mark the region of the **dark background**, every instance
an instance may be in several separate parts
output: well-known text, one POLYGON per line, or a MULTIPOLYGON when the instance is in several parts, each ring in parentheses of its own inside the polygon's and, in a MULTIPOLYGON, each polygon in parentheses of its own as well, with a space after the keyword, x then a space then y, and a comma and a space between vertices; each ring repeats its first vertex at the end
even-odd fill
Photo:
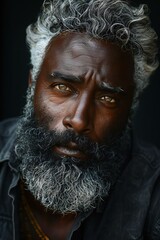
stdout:
MULTIPOLYGON (((0 82, 0 120, 10 117, 18 116, 22 113, 22 109, 25 103, 25 92, 27 88, 28 82, 29 58, 29 53, 25 41, 25 29, 31 22, 35 21, 39 12, 43 0, 29 0, 25 1, 19 0, 5 0, 2 7, 2 32, 1 36, 2 40, 2 74, 0 82)), ((160 72, 160 67, 151 78, 151 83, 142 96, 139 108, 134 121, 134 127, 138 136, 160 147, 160 78, 159 80, 160 72)), ((150 9, 150 14, 152 25, 160 37, 160 1, 158 0, 150 1, 152 0, 131 0, 135 5, 139 3, 147 3, 150 9)))

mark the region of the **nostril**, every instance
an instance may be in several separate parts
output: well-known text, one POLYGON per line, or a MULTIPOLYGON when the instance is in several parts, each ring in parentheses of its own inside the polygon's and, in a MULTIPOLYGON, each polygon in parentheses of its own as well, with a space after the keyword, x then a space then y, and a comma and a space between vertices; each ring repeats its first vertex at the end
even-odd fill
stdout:
POLYGON ((68 129, 72 129, 73 128, 71 123, 71 119, 69 117, 65 117, 63 120, 63 125, 68 129))
POLYGON ((88 132, 90 131, 88 125, 87 120, 85 119, 80 118, 73 116, 75 117, 67 117, 63 119, 63 125, 68 129, 72 129, 76 132, 79 133, 84 132, 88 132))

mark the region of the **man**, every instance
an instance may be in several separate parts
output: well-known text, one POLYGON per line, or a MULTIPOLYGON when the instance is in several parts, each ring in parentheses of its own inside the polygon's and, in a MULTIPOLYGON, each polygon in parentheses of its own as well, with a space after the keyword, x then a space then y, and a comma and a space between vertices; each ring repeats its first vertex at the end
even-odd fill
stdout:
POLYGON ((30 72, 29 85, 24 115, 18 119, 8 119, 1 123, 0 184, 0 240, 36 239, 67 240, 73 239, 96 240, 128 240, 135 239, 156 240, 160 239, 160 154, 157 149, 147 144, 141 143, 136 140, 132 131, 132 118, 137 106, 139 95, 148 84, 150 76, 157 66, 156 56, 157 52, 156 41, 157 37, 154 31, 150 26, 150 21, 146 11, 146 6, 142 5, 137 8, 130 6, 128 2, 119 0, 56 0, 44 2, 42 10, 36 23, 31 25, 27 29, 27 41, 30 47, 32 68, 30 72))

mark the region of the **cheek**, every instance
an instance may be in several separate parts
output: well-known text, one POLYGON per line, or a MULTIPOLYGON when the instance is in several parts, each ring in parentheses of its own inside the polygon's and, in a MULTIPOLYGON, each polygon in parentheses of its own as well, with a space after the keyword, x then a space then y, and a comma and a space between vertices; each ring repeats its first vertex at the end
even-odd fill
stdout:
POLYGON ((99 142, 103 143, 104 142, 109 142, 111 139, 116 137, 120 135, 121 133, 125 128, 128 121, 129 109, 127 112, 119 111, 108 112, 104 114, 98 115, 102 117, 98 117, 95 124, 96 139, 97 138, 99 142))
POLYGON ((35 115, 38 120, 40 123, 41 124, 45 124, 51 130, 55 129, 61 131, 62 131, 63 126, 62 123, 63 117, 67 108, 66 108, 65 104, 58 104, 55 102, 54 102, 52 98, 43 94, 39 94, 38 98, 35 97, 34 103, 35 115))

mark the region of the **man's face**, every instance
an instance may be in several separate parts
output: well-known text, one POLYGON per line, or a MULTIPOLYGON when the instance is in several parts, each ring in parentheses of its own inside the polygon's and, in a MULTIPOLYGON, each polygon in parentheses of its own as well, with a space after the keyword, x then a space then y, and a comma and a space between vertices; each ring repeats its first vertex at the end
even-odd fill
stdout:
MULTIPOLYGON (((34 103, 35 114, 40 123, 47 122, 48 128, 60 132, 64 132, 67 128, 79 135, 84 135, 94 142, 103 143, 109 143, 119 135, 124 129, 127 123, 134 91, 134 83, 133 79, 134 71, 133 57, 127 52, 122 51, 120 47, 105 41, 93 39, 86 34, 74 33, 69 33, 65 34, 61 34, 52 41, 48 49, 39 73, 35 90, 34 103)), ((75 143, 69 142, 67 146, 55 146, 53 150, 60 155, 81 158, 86 158, 78 149, 75 143)))
POLYGON ((130 134, 126 125, 131 106, 134 88, 133 79, 133 61, 131 56, 126 52, 122 52, 119 47, 103 41, 91 39, 85 34, 71 33, 58 36, 51 42, 41 68, 36 85, 34 99, 34 105, 32 101, 33 91, 29 92, 28 99, 24 114, 19 126, 15 150, 21 175, 31 193, 45 207, 58 212, 63 213, 85 211, 95 208, 99 202, 108 195, 117 178, 120 174, 128 158, 128 154, 130 150, 130 134))

